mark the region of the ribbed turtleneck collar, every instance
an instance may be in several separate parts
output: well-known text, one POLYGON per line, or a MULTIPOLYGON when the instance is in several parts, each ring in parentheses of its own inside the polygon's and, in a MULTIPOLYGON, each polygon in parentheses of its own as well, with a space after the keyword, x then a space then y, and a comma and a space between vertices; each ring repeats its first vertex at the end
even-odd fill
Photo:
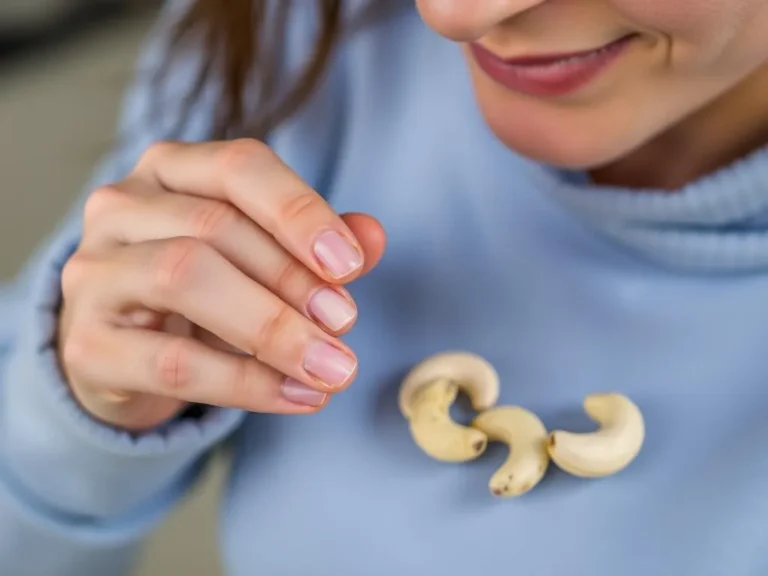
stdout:
POLYGON ((586 176, 556 171, 545 172, 546 188, 561 202, 615 240, 661 264, 693 271, 718 273, 737 272, 760 272, 768 270, 768 146, 675 192, 649 189, 627 189, 591 184, 586 176))

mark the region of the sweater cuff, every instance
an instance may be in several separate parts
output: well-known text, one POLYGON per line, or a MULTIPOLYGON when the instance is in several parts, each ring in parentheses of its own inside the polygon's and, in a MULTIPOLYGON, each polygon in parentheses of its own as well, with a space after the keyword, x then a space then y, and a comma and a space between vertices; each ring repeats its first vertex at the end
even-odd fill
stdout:
POLYGON ((195 418, 179 419, 159 430, 139 436, 105 426, 86 414, 73 398, 60 370, 55 345, 57 314, 61 298, 60 281, 62 267, 78 244, 74 234, 63 234, 43 255, 30 277, 22 309, 17 318, 19 329, 4 362, 0 356, 0 458, 9 484, 23 487, 40 511, 49 508, 61 514, 78 518, 80 524, 131 515, 147 506, 156 510, 173 504, 186 490, 194 479, 190 473, 207 453, 236 429, 245 417, 241 410, 209 408, 195 418))

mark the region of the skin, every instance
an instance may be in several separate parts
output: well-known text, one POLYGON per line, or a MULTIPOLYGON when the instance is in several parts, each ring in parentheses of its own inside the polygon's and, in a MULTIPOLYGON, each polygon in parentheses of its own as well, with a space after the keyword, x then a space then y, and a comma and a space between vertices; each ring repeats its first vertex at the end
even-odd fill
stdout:
MULTIPOLYGON (((126 179, 94 191, 85 209, 82 243, 63 268, 63 299, 58 330, 58 349, 62 371, 83 408, 106 423, 132 431, 148 430, 174 417, 191 402, 281 414, 311 414, 323 408, 334 394, 348 387, 357 375, 354 354, 338 338, 355 324, 355 305, 342 286, 372 269, 383 255, 387 237, 378 222, 363 214, 338 215, 263 144, 249 140, 187 144, 161 143, 149 149, 126 179), (318 243, 331 230, 346 247, 336 258, 356 265, 342 274, 329 274, 329 248, 318 243), (318 360, 330 355, 347 363, 343 378, 318 375, 318 360), (316 313, 320 293, 344 305, 329 316, 345 322, 331 326, 316 313)), ((533 98, 512 92, 492 81, 466 55, 479 107, 493 132, 512 150, 547 164, 588 170, 597 182, 674 189, 768 142, 768 33, 768 3, 762 0, 414 0, 428 27, 459 43, 478 42, 501 57, 594 49, 633 31, 642 36, 608 72, 576 94, 556 99, 533 98)))
POLYGON ((337 215, 319 195, 292 173, 267 146, 251 139, 230 142, 160 143, 150 148, 125 180, 94 191, 86 204, 82 241, 62 272, 63 301, 58 330, 58 350, 62 370, 80 405, 99 421, 134 432, 149 430, 171 419, 190 403, 195 403, 281 414, 311 414, 323 408, 331 396, 349 386, 356 374, 355 355, 338 338, 354 324, 354 319, 335 331, 311 314, 311 303, 319 291, 331 289, 354 305, 341 286, 373 268, 383 253, 386 236, 376 220, 363 214, 337 215), (359 265, 342 276, 333 275, 317 255, 317 245, 329 230, 340 235, 359 258, 359 265), (320 346, 327 358, 330 349, 349 358, 355 367, 345 379, 329 382, 307 368, 307 360, 320 346))
POLYGON ((587 169, 598 182, 629 186, 651 186, 674 189, 768 142, 768 106, 764 105, 768 87, 768 3, 761 0, 479 0, 470 3, 459 0, 416 0, 416 5, 427 25, 443 36, 462 43, 477 42, 501 57, 568 52, 597 48, 630 32, 641 33, 640 39, 609 71, 577 93, 561 98, 536 98, 516 93, 492 81, 467 57, 478 104, 491 129, 505 145, 531 159, 566 168, 587 169), (675 164, 667 161, 674 150, 675 164))

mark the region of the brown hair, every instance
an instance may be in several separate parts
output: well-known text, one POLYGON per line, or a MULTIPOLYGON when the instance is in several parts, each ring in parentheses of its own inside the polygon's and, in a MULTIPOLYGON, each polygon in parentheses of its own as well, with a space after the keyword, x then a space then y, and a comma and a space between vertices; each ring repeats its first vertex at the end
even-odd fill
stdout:
MULTIPOLYGON (((281 94, 276 102, 277 69, 292 1, 288 0, 273 2, 266 0, 195 0, 178 24, 171 39, 169 64, 174 53, 182 51, 188 41, 197 42, 196 49, 204 51, 205 57, 192 91, 188 96, 181 118, 182 122, 207 82, 216 74, 221 82, 221 101, 216 120, 213 138, 224 138, 236 131, 247 130, 252 137, 263 137, 279 123, 295 113, 315 89, 328 65, 333 50, 341 34, 342 0, 317 0, 320 31, 316 39, 313 51, 301 75, 294 81, 287 94, 281 94), (258 118, 248 118, 244 103, 245 88, 253 75, 258 75, 260 94, 260 109, 258 118)), ((298 0, 303 4, 311 0, 298 0)))
POLYGON ((280 59, 291 7, 297 5, 299 10, 308 10, 311 0, 194 0, 172 34, 169 56, 156 78, 161 79, 175 55, 183 51, 187 42, 194 43, 195 49, 204 51, 205 58, 193 88, 186 98, 179 121, 182 125, 203 89, 214 76, 221 81, 222 94, 211 138, 222 139, 236 135, 245 135, 262 139, 279 124, 297 112, 317 88, 342 37, 397 13, 412 4, 412 0, 369 0, 347 21, 343 22, 346 0, 315 0, 319 31, 312 51, 301 74, 292 82, 287 92, 278 89, 280 59), (259 109, 254 119, 245 106, 245 94, 248 82, 255 77, 259 82, 259 109))

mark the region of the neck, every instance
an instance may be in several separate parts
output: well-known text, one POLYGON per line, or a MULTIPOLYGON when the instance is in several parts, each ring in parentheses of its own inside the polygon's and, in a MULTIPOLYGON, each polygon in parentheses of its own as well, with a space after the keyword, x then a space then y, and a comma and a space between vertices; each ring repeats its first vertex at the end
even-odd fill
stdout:
POLYGON ((592 172, 593 181, 597 184, 635 188, 647 188, 671 191, 680 189, 687 184, 734 162, 768 143, 768 66, 764 66, 734 89, 629 155, 616 162, 592 172))

